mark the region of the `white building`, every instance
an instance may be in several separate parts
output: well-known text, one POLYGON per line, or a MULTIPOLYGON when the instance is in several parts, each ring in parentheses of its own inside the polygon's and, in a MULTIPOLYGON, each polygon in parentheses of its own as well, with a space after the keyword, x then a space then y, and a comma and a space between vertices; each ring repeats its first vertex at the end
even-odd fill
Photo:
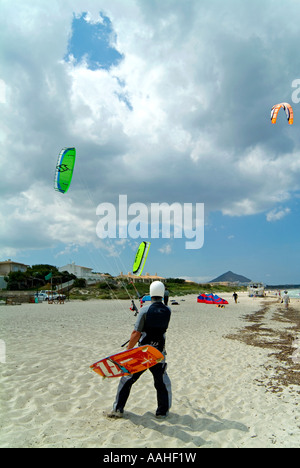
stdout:
POLYGON ((61 272, 66 271, 71 274, 74 274, 77 278, 84 279, 89 283, 94 283, 99 281, 104 280, 105 276, 104 274, 98 273, 93 273, 91 268, 80 266, 75 264, 75 262, 71 262, 73 263, 57 268, 61 272))
POLYGON ((73 263, 57 268, 61 272, 66 271, 71 274, 74 274, 76 277, 86 279, 91 274, 92 270, 91 268, 80 266, 76 265, 75 262, 71 262, 73 263))

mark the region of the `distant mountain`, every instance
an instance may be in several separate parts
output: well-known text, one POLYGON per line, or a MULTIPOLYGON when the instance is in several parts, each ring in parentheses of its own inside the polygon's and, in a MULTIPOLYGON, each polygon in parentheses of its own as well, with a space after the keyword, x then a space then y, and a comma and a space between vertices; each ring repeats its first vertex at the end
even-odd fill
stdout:
POLYGON ((230 271, 227 272, 217 278, 213 279, 215 280, 210 281, 210 283, 232 282, 233 283, 249 283, 252 281, 251 280, 241 275, 236 274, 230 271))

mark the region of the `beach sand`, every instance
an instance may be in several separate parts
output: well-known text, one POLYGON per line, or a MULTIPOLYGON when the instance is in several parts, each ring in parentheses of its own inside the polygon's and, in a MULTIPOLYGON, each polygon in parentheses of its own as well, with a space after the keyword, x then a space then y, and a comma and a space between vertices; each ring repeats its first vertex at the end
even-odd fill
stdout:
POLYGON ((240 294, 238 304, 234 304, 231 294, 222 294, 230 303, 223 309, 210 305, 198 304, 195 295, 177 299, 179 304, 172 307, 172 316, 167 336, 167 351, 168 373, 172 382, 173 404, 168 419, 160 421, 155 418, 156 396, 151 373, 147 371, 133 388, 125 410, 125 417, 120 420, 108 420, 103 413, 111 409, 117 389, 118 379, 103 379, 89 369, 89 365, 110 354, 121 351, 120 345, 129 339, 135 320, 128 301, 74 301, 63 304, 28 304, 0 307, 1 338, 6 344, 5 362, 0 363, 0 447, 59 448, 186 448, 300 447, 299 395, 300 391, 300 363, 292 361, 293 343, 299 334, 300 300, 293 300, 290 313, 286 313, 283 306, 271 298, 259 299, 250 298, 245 294, 240 294))

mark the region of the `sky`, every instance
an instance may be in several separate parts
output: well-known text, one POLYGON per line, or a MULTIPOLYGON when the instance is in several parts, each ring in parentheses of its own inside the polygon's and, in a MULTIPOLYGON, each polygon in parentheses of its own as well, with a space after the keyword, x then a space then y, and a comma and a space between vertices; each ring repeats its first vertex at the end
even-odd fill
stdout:
POLYGON ((0 172, 0 262, 9 259, 30 265, 48 263, 59 267, 71 262, 115 275, 131 270, 137 246, 141 240, 150 240, 151 246, 144 271, 166 277, 182 277, 205 283, 229 270, 265 284, 300 283, 300 251, 299 247, 300 217, 300 31, 300 3, 295 0, 253 0, 249 2, 236 0, 52 0, 51 5, 45 0, 0 0, 0 172), (204 204, 204 243, 200 249, 186 249, 186 238, 177 239, 172 230, 169 238, 151 238, 150 225, 148 238, 99 238, 97 228, 100 218, 96 207, 112 204, 118 212, 119 195, 126 195, 129 207, 138 202, 149 208, 154 204, 192 204, 195 213, 197 204, 204 204), (77 153, 72 183, 66 195, 56 192, 53 187, 56 162, 61 149, 74 146, 77 153), (274 126, 270 123, 272 105, 288 101, 294 108, 294 124, 289 126, 282 109, 274 126))

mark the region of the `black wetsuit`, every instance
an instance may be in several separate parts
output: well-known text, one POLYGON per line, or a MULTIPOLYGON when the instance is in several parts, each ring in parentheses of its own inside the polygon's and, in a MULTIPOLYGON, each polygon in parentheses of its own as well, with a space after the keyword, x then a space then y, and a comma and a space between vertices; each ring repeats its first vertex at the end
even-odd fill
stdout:
MULTIPOLYGON (((169 324, 171 314, 171 310, 161 302, 155 302, 150 305, 142 308, 139 313, 135 326, 135 330, 141 332, 140 345, 148 344, 157 348, 163 353, 165 353, 165 334, 169 324)), ((152 374, 154 379, 154 383, 157 393, 157 408, 156 415, 166 415, 171 406, 172 395, 171 394, 171 383, 166 371, 167 365, 164 359, 164 361, 154 366, 149 369, 152 374)), ((131 387, 140 377, 145 371, 122 377, 120 381, 114 406, 114 410, 118 410, 122 413, 130 393, 131 387)))

